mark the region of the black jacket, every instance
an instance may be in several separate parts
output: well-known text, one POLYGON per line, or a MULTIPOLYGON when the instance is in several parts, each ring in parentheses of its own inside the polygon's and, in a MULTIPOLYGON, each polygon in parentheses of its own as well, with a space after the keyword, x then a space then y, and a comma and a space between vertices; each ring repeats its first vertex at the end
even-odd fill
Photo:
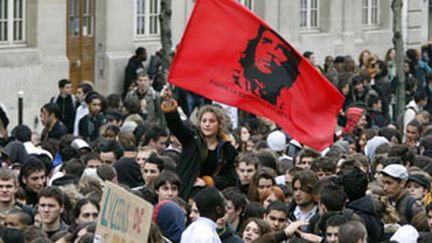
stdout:
POLYGON ((106 119, 103 115, 99 114, 94 117, 90 117, 90 115, 88 114, 79 120, 79 135, 83 137, 86 141, 90 143, 97 139, 100 136, 99 129, 102 125, 106 123, 106 119))
POLYGON ((41 140, 44 141, 49 138, 57 139, 58 140, 64 135, 68 133, 68 129, 67 128, 61 121, 57 121, 51 130, 47 130, 47 128, 44 128, 43 132, 42 130, 41 140))
POLYGON ((243 241, 234 231, 232 227, 228 224, 223 228, 217 228, 217 231, 220 239, 222 243, 242 243, 243 241))
POLYGON ((379 242, 383 239, 384 233, 384 226, 379 218, 376 213, 375 206, 374 202, 372 198, 368 196, 363 197, 358 199, 350 202, 347 205, 347 207, 363 218, 368 234, 368 242, 379 242))
POLYGON ((235 186, 237 180, 237 176, 234 165, 234 159, 237 154, 236 150, 229 142, 220 142, 217 151, 216 159, 211 161, 207 161, 207 156, 212 152, 208 150, 206 143, 196 128, 185 125, 181 120, 177 112, 172 112, 170 113, 165 113, 167 124, 170 130, 178 139, 182 144, 182 152, 178 164, 176 168, 176 172, 179 176, 182 183, 180 187, 179 194, 181 197, 187 200, 191 195, 194 183, 197 177, 204 176, 211 176, 215 182, 215 186, 221 190, 230 186, 235 186))
POLYGON ((60 114, 59 120, 63 122, 63 124, 67 127, 68 131, 68 133, 73 133, 74 124, 76 112, 76 108, 77 108, 79 104, 77 100, 74 96, 68 94, 65 98, 59 95, 55 95, 57 96, 52 97, 50 101, 57 104, 58 108, 59 108, 60 114))

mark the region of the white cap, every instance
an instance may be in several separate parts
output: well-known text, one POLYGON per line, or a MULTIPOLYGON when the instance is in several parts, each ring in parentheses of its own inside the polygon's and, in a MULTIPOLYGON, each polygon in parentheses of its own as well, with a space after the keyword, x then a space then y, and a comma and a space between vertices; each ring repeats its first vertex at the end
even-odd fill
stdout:
POLYGON ((282 132, 277 130, 270 133, 267 138, 267 143, 270 149, 271 149, 278 152, 284 150, 286 145, 286 137, 282 132))
POLYGON ((391 164, 382 169, 381 172, 382 173, 393 178, 403 180, 407 180, 409 175, 407 170, 403 165, 397 164, 391 164))
POLYGON ((390 239, 390 241, 394 241, 404 243, 416 243, 419 236, 419 234, 418 232, 413 226, 409 225, 404 225, 397 230, 390 239))

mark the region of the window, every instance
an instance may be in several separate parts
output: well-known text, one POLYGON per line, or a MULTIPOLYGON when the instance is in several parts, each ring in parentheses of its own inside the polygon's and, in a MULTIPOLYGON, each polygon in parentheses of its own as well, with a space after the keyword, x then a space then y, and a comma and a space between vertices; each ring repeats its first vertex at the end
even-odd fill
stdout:
POLYGON ((362 0, 362 25, 370 26, 377 25, 378 23, 378 0, 362 0))
POLYGON ((309 28, 313 29, 314 28, 318 28, 319 10, 319 0, 300 0, 300 27, 305 28, 309 28))
POLYGON ((255 1, 251 0, 239 0, 240 3, 246 7, 251 10, 253 10, 254 5, 253 2, 255 1))
POLYGON ((80 1, 78 0, 70 0, 69 5, 70 5, 69 8, 69 35, 72 36, 78 36, 79 34, 79 12, 80 8, 79 7, 80 1))
POLYGON ((83 36, 93 36, 94 23, 93 8, 93 3, 95 3, 91 0, 84 0, 83 11, 83 36))
POLYGON ((0 45, 10 45, 24 43, 25 41, 25 12, 26 0, 0 0, 0 45))
POLYGON ((160 0, 135 0, 136 17, 135 18, 135 31, 136 37, 152 37, 159 36, 160 32, 159 22, 160 6, 160 0))

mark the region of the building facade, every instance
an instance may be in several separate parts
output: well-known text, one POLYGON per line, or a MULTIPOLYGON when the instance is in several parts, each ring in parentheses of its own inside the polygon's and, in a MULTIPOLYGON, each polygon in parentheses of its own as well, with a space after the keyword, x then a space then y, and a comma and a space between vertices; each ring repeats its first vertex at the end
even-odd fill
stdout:
MULTIPOLYGON (((58 92, 57 81, 63 78, 70 78, 76 86, 82 79, 94 82, 96 89, 105 95, 116 92, 120 92, 123 84, 125 64, 137 47, 143 46, 147 49, 149 56, 160 48, 158 15, 160 11, 160 0, 0 0, 0 102, 6 106, 11 120, 11 129, 17 122, 17 100, 19 91, 24 91, 24 123, 37 130, 41 128, 39 120, 39 108, 58 92)), ((301 52, 314 51, 318 63, 322 63, 326 55, 352 55, 356 61, 360 51, 367 48, 382 57, 392 45, 392 21, 391 0, 237 0, 266 21, 295 47, 301 52)), ((406 47, 417 48, 428 40, 430 34, 428 25, 430 18, 427 0, 404 0, 403 17, 403 31, 406 47)), ((172 0, 172 22, 173 46, 178 44, 196 0, 172 0)))

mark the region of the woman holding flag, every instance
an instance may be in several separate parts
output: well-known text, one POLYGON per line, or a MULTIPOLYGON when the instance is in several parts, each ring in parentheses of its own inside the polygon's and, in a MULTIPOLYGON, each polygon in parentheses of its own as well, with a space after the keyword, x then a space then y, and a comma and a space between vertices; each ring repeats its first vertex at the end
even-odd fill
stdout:
POLYGON ((173 97, 170 88, 166 87, 161 91, 161 95, 164 100, 162 104, 162 110, 165 115, 169 129, 179 140, 182 144, 182 152, 176 171, 181 180, 180 190, 179 194, 182 198, 187 199, 191 198, 199 189, 208 186, 215 186, 221 190, 229 186, 234 186, 237 178, 234 166, 234 159, 237 154, 236 149, 228 142, 227 129, 229 120, 221 108, 209 105, 204 106, 199 109, 197 117, 197 124, 194 126, 188 126, 181 120, 177 110, 177 103, 173 97))

